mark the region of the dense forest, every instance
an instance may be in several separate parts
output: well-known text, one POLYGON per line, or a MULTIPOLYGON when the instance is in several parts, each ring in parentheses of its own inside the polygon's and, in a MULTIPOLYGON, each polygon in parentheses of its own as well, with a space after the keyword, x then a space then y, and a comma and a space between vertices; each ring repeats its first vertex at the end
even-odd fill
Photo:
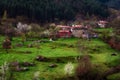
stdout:
POLYGON ((119 7, 120 3, 120 0, 97 0, 104 4, 110 8, 114 8, 115 9, 120 10, 120 5, 119 7))
POLYGON ((105 4, 104 5, 102 0, 98 1, 100 0, 68 0, 70 1, 66 0, 1 0, 0 5, 0 13, 2 17, 4 10, 7 10, 8 16, 11 17, 22 16, 20 15, 25 16, 31 19, 35 19, 41 21, 54 21, 55 19, 62 20, 74 20, 74 19, 77 14, 81 14, 85 16, 88 15, 97 15, 101 17, 107 17, 109 13, 108 12, 107 6, 105 4))
POLYGON ((58 20, 74 20, 76 15, 79 14, 84 16, 89 15, 96 15, 100 17, 108 17, 109 15, 108 7, 110 7, 114 8, 119 9, 118 4, 119 6, 119 0, 68 0, 70 1, 66 0, 1 0, 0 3, 0 14, 2 17, 4 10, 7 10, 8 16, 13 18, 17 16, 25 16, 32 20, 36 20, 44 22, 51 22, 57 19, 58 20))

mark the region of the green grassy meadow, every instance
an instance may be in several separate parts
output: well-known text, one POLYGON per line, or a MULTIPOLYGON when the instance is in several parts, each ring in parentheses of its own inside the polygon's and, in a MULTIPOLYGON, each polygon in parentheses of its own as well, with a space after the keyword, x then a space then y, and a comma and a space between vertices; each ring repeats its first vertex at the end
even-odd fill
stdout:
MULTIPOLYGON (((61 38, 55 41, 49 42, 51 41, 46 41, 49 39, 41 39, 39 40, 44 40, 47 42, 42 42, 35 44, 38 45, 31 48, 28 47, 29 44, 33 42, 34 41, 26 41, 22 47, 17 47, 16 44, 21 43, 21 38, 17 37, 14 37, 12 43, 12 49, 9 50, 9 53, 5 53, 7 52, 2 48, 2 45, 0 47, 0 65, 1 65, 5 62, 11 62, 15 61, 22 62, 34 62, 35 64, 35 66, 31 67, 29 67, 29 71, 21 72, 14 72, 14 76, 15 80, 32 80, 33 78, 34 73, 38 71, 40 72, 40 80, 55 80, 66 76, 64 72, 64 67, 68 62, 72 62, 74 66, 74 68, 76 67, 78 63, 76 59, 75 58, 80 55, 84 55, 86 53, 91 56, 91 60, 93 63, 94 64, 101 65, 101 68, 106 69, 110 67, 108 66, 115 66, 119 64, 120 62, 119 58, 120 56, 120 52, 113 49, 107 44, 102 41, 103 40, 97 39, 92 39, 91 41, 87 41, 82 39, 74 38, 61 38), (34 59, 39 55, 40 55, 44 56, 51 59, 49 60, 51 61, 43 62, 39 62, 34 59), (87 50, 84 50, 80 51, 78 46, 79 44, 84 45, 87 47, 87 50), (51 64, 57 64, 57 67, 55 68, 50 68, 49 65, 51 64), (111 56, 112 53, 117 53, 117 56, 111 56), (57 62, 56 59, 60 59, 60 62, 57 62), (26 53, 29 52, 31 53, 26 53)), ((120 74, 114 74, 116 75, 112 75, 108 78, 111 80, 116 80, 114 79, 119 78, 120 74)), ((0 36, 0 44, 2 44, 3 39, 4 41, 4 37, 2 36, 0 36)))

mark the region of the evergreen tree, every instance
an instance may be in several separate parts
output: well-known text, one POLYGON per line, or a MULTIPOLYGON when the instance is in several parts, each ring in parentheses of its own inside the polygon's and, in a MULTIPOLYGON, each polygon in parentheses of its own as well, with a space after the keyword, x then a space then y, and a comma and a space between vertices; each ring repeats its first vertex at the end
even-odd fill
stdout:
POLYGON ((7 11, 5 10, 3 15, 2 20, 6 20, 7 18, 7 11))
POLYGON ((107 17, 108 13, 108 11, 107 6, 103 4, 103 0, 68 0, 70 1, 66 0, 2 0, 0 3, 0 10, 1 10, 0 14, 2 14, 6 9, 9 14, 9 17, 24 16, 28 17, 31 20, 37 20, 43 22, 52 22, 57 18, 59 20, 73 20, 75 18, 76 14, 81 14, 86 16, 87 14, 87 12, 90 16, 94 14, 95 15, 103 17, 107 17))

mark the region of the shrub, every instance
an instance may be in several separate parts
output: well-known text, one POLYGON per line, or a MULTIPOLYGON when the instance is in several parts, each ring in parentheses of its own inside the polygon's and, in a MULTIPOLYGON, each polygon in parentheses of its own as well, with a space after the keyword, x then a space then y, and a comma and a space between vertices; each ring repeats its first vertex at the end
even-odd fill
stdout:
POLYGON ((11 49, 11 42, 8 38, 6 39, 5 39, 2 45, 4 49, 6 49, 7 54, 8 53, 8 49, 11 49))
POLYGON ((88 55, 84 55, 79 61, 79 64, 76 70, 76 76, 78 80, 104 80, 102 78, 104 77, 101 75, 103 75, 99 70, 99 68, 94 67, 92 63, 90 61, 90 57, 88 55))
POLYGON ((82 79, 84 77, 85 78, 86 77, 87 79, 87 74, 89 73, 91 69, 91 65, 90 60, 88 56, 83 56, 79 61, 79 65, 76 70, 76 76, 80 79, 82 79))

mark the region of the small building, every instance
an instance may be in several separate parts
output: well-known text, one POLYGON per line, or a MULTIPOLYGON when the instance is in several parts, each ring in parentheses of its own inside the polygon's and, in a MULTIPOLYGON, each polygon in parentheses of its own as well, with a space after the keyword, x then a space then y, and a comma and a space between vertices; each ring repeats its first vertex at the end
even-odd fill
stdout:
POLYGON ((78 37, 78 38, 82 37, 83 33, 86 31, 86 27, 85 29, 82 25, 75 25, 73 26, 72 26, 71 30, 72 34, 74 37, 78 37))
POLYGON ((98 23, 97 23, 100 28, 105 28, 107 23, 109 22, 105 21, 101 20, 102 21, 98 21, 98 23))
POLYGON ((67 37, 71 37, 72 35, 71 31, 71 27, 69 26, 64 26, 60 25, 56 27, 59 28, 58 33, 57 31, 57 36, 60 37, 65 37, 63 38, 67 37))

